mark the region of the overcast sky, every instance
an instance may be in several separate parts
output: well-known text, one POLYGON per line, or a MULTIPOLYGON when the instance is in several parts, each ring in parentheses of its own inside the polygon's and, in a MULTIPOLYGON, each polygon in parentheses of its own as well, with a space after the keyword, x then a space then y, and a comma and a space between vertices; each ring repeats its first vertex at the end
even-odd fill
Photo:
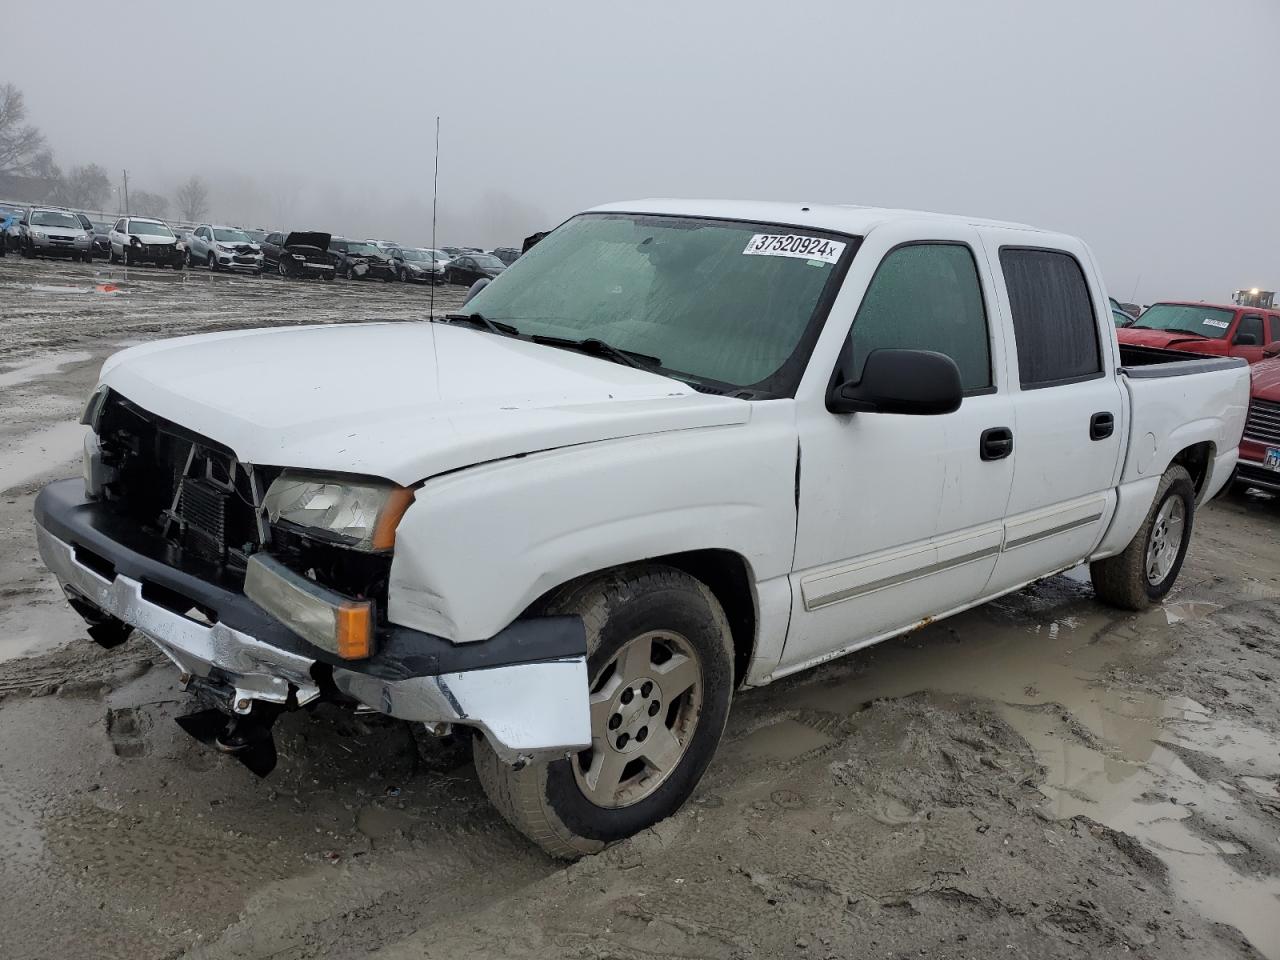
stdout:
POLYGON ((1268 0, 1076 0, 1068 3, 974 0, 614 3, 590 2, 302 3, 4 3, 0 80, 18 84, 62 167, 89 162, 130 170, 130 187, 167 193, 193 172, 210 182, 215 218, 271 227, 308 227, 415 243, 429 242, 434 117, 441 115, 440 243, 508 244, 597 202, 650 196, 702 196, 833 201, 911 207, 1017 220, 1080 234, 1093 246, 1119 299, 1225 299, 1240 286, 1280 287, 1280 1, 1268 0))

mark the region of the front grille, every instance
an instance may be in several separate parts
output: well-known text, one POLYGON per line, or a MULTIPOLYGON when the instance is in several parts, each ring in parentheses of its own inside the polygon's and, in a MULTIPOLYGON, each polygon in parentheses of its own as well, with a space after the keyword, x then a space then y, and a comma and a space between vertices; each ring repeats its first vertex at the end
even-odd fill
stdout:
POLYGON ((106 488, 106 500, 118 511, 192 555, 241 576, 249 555, 264 545, 259 512, 262 494, 272 477, 260 469, 256 476, 236 461, 234 454, 217 443, 180 428, 112 393, 104 406, 98 425, 104 464, 114 468, 117 476, 106 488))
POLYGON ((1243 435, 1249 439, 1268 444, 1280 445, 1280 403, 1257 399, 1251 401, 1243 435))

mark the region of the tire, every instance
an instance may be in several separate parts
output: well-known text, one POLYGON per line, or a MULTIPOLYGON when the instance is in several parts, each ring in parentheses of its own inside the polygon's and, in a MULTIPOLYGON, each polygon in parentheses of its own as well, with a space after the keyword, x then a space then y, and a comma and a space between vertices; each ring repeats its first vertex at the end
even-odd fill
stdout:
POLYGON ((543 612, 581 616, 586 627, 589 674, 593 700, 601 704, 592 725, 593 747, 569 758, 530 763, 518 769, 502 762, 482 735, 473 739, 473 756, 480 782, 491 802, 508 822, 551 856, 569 860, 596 852, 675 813, 692 793, 714 754, 726 723, 733 691, 733 647, 730 628, 719 602, 704 584, 682 571, 661 564, 628 567, 579 582, 554 598, 543 612), (665 766, 653 763, 647 752, 662 745, 672 762, 665 766), (692 684, 670 695, 662 692, 663 677, 692 684), (610 769, 617 775, 616 788, 607 789, 610 769))
POLYGON ((211 251, 207 256, 206 261, 206 265, 209 271, 213 273, 218 271, 218 267, 215 255, 211 251))
POLYGON ((110 264, 117 264, 118 260, 117 256, 114 250, 114 246, 109 246, 108 255, 108 259, 110 264))
POLYGON ((278 262, 278 267, 277 267, 279 275, 283 278, 288 278, 288 274, 285 267, 285 262, 282 258, 282 260, 278 262))
POLYGON ((1105 603, 1126 610, 1141 611, 1162 600, 1170 591, 1181 569, 1190 540, 1194 516, 1196 492, 1189 473, 1184 467, 1175 464, 1169 467, 1162 477, 1147 517, 1127 547, 1118 555, 1090 564, 1090 573, 1096 596, 1105 603), (1181 530, 1172 530, 1178 512, 1182 515, 1181 530), (1176 545, 1169 533, 1177 538, 1176 545))

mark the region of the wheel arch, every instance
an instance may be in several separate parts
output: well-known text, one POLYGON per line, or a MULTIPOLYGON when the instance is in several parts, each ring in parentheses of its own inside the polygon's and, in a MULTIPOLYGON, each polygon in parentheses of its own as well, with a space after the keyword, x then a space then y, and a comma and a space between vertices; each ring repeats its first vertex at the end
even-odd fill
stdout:
POLYGON ((691 550, 650 557, 627 563, 617 564, 573 577, 545 591, 521 615, 534 615, 548 604, 551 599, 581 582, 613 572, 651 565, 665 565, 681 570, 704 584, 714 595, 724 611, 731 630, 734 649, 734 681, 736 687, 742 687, 757 644, 759 616, 758 605, 750 564, 744 556, 732 550, 711 548, 691 550))
POLYGON ((1211 441, 1206 440, 1188 445, 1179 451, 1171 460, 1168 466, 1181 465, 1187 470, 1191 477, 1195 488, 1197 501, 1199 503, 1210 475, 1216 452, 1216 445, 1211 441))

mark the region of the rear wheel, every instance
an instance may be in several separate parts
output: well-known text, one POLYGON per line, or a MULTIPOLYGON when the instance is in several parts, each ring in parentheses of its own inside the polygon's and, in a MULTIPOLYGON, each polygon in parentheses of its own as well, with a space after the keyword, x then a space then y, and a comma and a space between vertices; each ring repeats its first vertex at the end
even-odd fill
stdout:
POLYGON ((598 851, 675 813, 692 793, 712 757, 724 729, 733 690, 733 648, 729 626, 719 602, 704 584, 682 571, 658 564, 624 569, 583 581, 556 597, 545 612, 582 616, 587 632, 591 747, 569 758, 529 764, 520 769, 502 763, 483 736, 474 740, 474 759, 483 788, 493 804, 512 825, 553 856, 570 859, 598 851))
POLYGON ((1195 506, 1195 488, 1187 469, 1173 464, 1163 475, 1146 519, 1129 544, 1119 555, 1091 563, 1090 574, 1096 595, 1106 603, 1124 609, 1140 611, 1162 600, 1172 587, 1182 566, 1191 536, 1195 506))

